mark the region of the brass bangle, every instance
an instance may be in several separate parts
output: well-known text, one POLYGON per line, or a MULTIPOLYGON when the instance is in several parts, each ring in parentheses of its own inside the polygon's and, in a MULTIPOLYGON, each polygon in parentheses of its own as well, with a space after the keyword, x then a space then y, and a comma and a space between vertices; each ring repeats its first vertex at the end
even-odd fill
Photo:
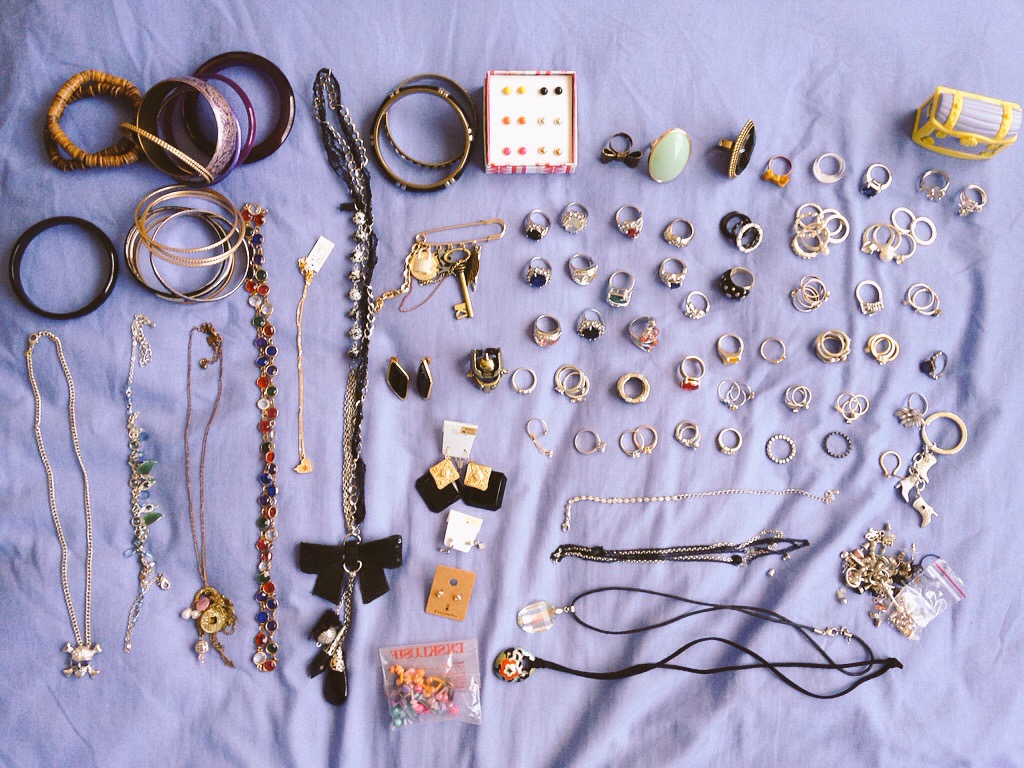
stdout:
POLYGON ((44 134, 44 143, 50 163, 62 171, 126 166, 139 161, 139 145, 133 136, 124 136, 114 144, 94 153, 88 153, 76 146, 60 126, 60 121, 67 106, 81 99, 99 96, 105 96, 129 102, 134 113, 141 103, 142 96, 137 87, 128 80, 95 70, 87 70, 73 75, 57 92, 47 113, 44 134), (69 156, 64 157, 61 150, 69 156))
POLYGON ((182 162, 203 179, 208 184, 213 183, 213 176, 196 160, 164 140, 132 123, 126 121, 119 124, 120 128, 130 131, 141 138, 154 144, 164 151, 182 162))
POLYGON ((140 241, 160 259, 180 266, 191 267, 213 266, 223 261, 236 251, 243 242, 244 226, 239 210, 222 194, 210 189, 199 189, 178 185, 173 185, 154 190, 142 198, 136 208, 134 215, 134 223, 139 232, 140 241), (147 231, 147 224, 154 216, 156 208, 174 200, 182 198, 204 200, 218 207, 231 221, 231 226, 224 236, 215 242, 205 246, 192 248, 180 248, 159 243, 147 231), (188 258, 176 254, 201 254, 223 248, 218 255, 205 258, 188 258))

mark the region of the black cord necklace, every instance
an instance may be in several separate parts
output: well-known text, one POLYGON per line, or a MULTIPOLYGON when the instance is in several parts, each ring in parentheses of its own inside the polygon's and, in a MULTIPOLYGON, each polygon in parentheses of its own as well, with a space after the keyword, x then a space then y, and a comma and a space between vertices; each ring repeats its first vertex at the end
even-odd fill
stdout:
POLYGON ((584 628, 606 635, 631 635, 665 627, 691 617, 719 612, 735 612, 754 619, 793 628, 822 661, 770 661, 748 647, 729 639, 714 636, 698 638, 683 645, 659 661, 637 664, 609 672, 593 672, 575 669, 540 658, 521 648, 507 648, 497 655, 493 667, 495 674, 505 682, 517 682, 527 679, 535 669, 545 668, 593 680, 620 680, 658 669, 664 669, 706 675, 754 669, 767 669, 786 685, 803 694, 817 699, 835 699, 894 668, 903 668, 896 658, 878 658, 864 640, 843 627, 816 628, 795 622, 769 609, 753 606, 718 604, 695 600, 678 595, 631 587, 601 587, 581 593, 566 608, 557 608, 546 600, 526 606, 519 614, 520 627, 529 632, 544 631, 552 626, 555 617, 566 612, 584 628), (589 596, 610 592, 645 595, 673 600, 694 607, 661 621, 627 629, 608 629, 596 626, 580 618, 576 610, 577 604, 589 596), (707 643, 717 643, 739 652, 753 661, 746 663, 709 667, 690 667, 672 662, 691 649, 707 643), (782 670, 794 668, 837 672, 855 679, 844 687, 824 693, 806 689, 782 670), (832 637, 843 637, 860 647, 863 656, 855 661, 838 662, 814 639, 813 634, 832 637))

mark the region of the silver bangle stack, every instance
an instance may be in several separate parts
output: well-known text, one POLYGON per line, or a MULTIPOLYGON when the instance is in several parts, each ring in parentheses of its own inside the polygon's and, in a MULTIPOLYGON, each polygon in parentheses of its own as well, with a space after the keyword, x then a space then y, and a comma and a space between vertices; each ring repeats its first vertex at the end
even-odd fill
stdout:
POLYGON ((572 403, 585 402, 590 388, 590 379, 575 365, 567 364, 559 367, 554 374, 554 385, 555 391, 566 396, 572 403))
POLYGON ((861 250, 867 254, 877 254, 881 261, 893 261, 898 265, 902 264, 914 254, 919 246, 927 246, 933 243, 938 235, 935 225, 928 217, 917 216, 907 208, 900 207, 893 210, 888 223, 870 225, 863 232, 861 250), (905 251, 901 250, 904 242, 909 243, 905 251), (879 237, 884 232, 884 240, 879 237), (900 222, 905 219, 905 225, 900 222))
POLYGON ((813 275, 808 275, 803 277, 797 287, 792 290, 790 294, 793 307, 803 313, 808 313, 821 307, 830 297, 830 293, 821 279, 813 275))
POLYGON ((835 363, 847 361, 851 348, 851 341, 849 336, 843 331, 832 329, 818 334, 815 341, 815 351, 819 359, 827 363, 835 363))

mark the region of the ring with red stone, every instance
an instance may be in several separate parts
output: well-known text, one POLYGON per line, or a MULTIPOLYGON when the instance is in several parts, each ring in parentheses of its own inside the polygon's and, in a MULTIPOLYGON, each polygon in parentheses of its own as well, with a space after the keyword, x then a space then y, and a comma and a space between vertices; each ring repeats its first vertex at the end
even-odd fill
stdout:
POLYGON ((699 389, 701 381, 706 371, 706 367, 704 362, 699 356, 691 355, 684 358, 681 362, 678 368, 681 381, 680 385, 683 390, 692 391, 699 389))
POLYGON ((614 218, 618 230, 625 236, 630 239, 634 239, 638 238, 642 230, 643 224, 643 216, 642 212, 638 207, 631 205, 623 205, 616 212, 614 218), (627 215, 632 215, 634 218, 626 218, 627 215))

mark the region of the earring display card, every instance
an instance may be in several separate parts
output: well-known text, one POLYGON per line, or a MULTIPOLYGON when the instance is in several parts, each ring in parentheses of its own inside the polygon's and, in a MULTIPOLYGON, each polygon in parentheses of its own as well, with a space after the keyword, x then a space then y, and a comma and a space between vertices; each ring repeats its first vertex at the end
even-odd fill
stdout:
POLYGON ((435 571, 425 609, 428 614, 463 622, 466 615, 475 579, 475 573, 438 564, 435 571))
POLYGON ((556 174, 574 172, 577 162, 576 74, 571 71, 488 71, 484 82, 485 168, 487 173, 515 174, 532 173, 556 174))
POLYGON ((460 422, 445 420, 443 424, 443 435, 442 454, 457 460, 468 460, 473 444, 478 432, 478 426, 460 422))
POLYGON ((455 510, 450 510, 447 519, 447 525, 443 542, 445 547, 464 553, 470 552, 476 543, 483 523, 483 519, 455 510))

